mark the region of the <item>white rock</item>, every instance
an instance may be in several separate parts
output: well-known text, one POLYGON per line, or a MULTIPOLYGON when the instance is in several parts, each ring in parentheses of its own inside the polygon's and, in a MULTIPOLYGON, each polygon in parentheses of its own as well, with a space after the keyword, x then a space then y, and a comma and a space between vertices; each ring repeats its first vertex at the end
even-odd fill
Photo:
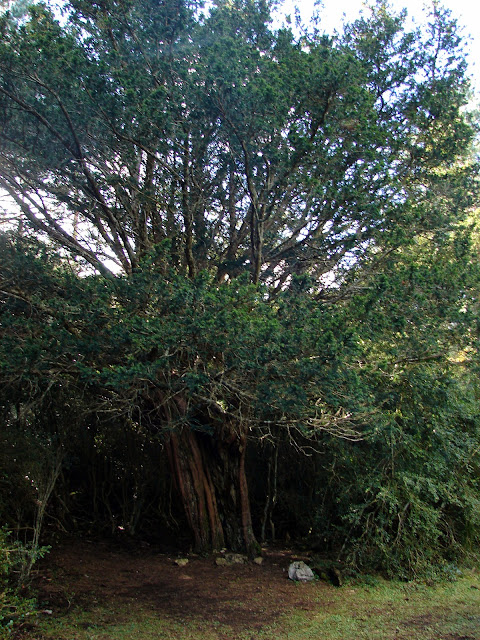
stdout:
POLYGON ((314 575, 311 569, 302 561, 295 561, 289 565, 288 571, 288 575, 289 579, 297 581, 305 582, 314 580, 314 575))

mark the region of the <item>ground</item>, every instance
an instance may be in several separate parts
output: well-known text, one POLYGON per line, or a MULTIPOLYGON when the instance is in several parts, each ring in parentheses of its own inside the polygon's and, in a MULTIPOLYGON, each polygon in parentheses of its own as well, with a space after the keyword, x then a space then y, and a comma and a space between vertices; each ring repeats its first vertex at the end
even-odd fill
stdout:
POLYGON ((392 583, 376 580, 371 586, 348 583, 340 589, 322 580, 301 584, 288 580, 287 571, 290 562, 298 559, 309 560, 308 556, 291 550, 264 548, 262 564, 251 563, 217 566, 214 560, 221 555, 205 557, 187 554, 188 562, 179 567, 179 555, 165 553, 146 545, 121 545, 104 542, 73 539, 57 544, 37 567, 34 585, 38 594, 40 609, 36 616, 25 621, 15 635, 15 640, 138 640, 174 637, 178 640, 305 640, 480 640, 480 573, 474 567, 456 582, 435 586, 417 583, 392 583))
POLYGON ((43 607, 58 613, 74 606, 91 606, 97 602, 123 604, 134 606, 143 605, 169 617, 184 619, 190 617, 224 624, 234 628, 259 628, 269 624, 279 616, 294 609, 309 610, 315 608, 319 587, 329 591, 327 584, 302 584, 300 589, 293 588, 287 577, 288 564, 294 559, 305 559, 302 555, 286 550, 266 551, 261 565, 251 563, 217 566, 214 559, 222 554, 205 558, 188 554, 188 565, 181 567, 176 564, 178 556, 159 553, 155 550, 142 547, 126 549, 106 543, 76 542, 61 545, 51 551, 37 582, 43 607))

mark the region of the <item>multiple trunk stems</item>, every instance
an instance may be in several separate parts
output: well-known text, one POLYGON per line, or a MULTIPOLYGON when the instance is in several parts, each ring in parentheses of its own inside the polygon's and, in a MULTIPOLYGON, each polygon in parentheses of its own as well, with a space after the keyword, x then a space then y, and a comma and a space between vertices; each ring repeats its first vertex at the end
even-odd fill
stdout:
POLYGON ((250 558, 258 554, 259 546, 253 533, 245 467, 246 435, 223 429, 223 433, 217 433, 212 436, 204 432, 191 430, 187 425, 179 431, 169 434, 167 448, 171 467, 188 522, 193 534, 195 552, 203 553, 227 547, 234 550, 246 552, 250 558))

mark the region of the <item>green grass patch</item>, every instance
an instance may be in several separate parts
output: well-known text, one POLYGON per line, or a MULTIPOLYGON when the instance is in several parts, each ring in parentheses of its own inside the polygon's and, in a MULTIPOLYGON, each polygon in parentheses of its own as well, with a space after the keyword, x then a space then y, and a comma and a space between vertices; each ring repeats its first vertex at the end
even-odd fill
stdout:
POLYGON ((399 583, 378 581, 376 586, 349 585, 332 593, 332 600, 324 606, 319 601, 319 611, 309 619, 298 613, 285 622, 284 637, 290 640, 358 640, 362 639, 375 640, 432 640, 461 638, 465 640, 480 640, 480 576, 475 572, 470 572, 456 581, 433 586, 416 583, 399 583))

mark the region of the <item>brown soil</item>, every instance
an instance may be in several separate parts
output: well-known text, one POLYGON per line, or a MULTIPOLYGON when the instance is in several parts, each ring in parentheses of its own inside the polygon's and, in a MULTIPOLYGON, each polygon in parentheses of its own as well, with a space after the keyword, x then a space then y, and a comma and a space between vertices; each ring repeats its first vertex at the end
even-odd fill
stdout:
MULTIPOLYGON (((322 581, 300 584, 288 580, 287 571, 290 562, 298 559, 308 561, 308 558, 289 550, 264 549, 262 565, 251 563, 217 566, 214 557, 201 557, 190 554, 186 566, 177 566, 178 557, 159 552, 151 547, 126 547, 100 542, 75 540, 54 547, 39 567, 36 584, 41 608, 58 616, 76 609, 93 612, 100 606, 110 611, 114 622, 128 622, 130 615, 140 614, 144 611, 153 611, 175 622, 202 620, 209 624, 219 624, 229 627, 228 640, 244 636, 247 629, 254 633, 271 625, 281 616, 299 609, 314 614, 321 603, 322 609, 334 608, 338 596, 334 586, 322 581)), ((428 628, 435 618, 421 616, 405 622, 405 627, 397 637, 404 639, 409 637, 409 631, 428 628)), ((436 640, 475 640, 476 636, 451 634, 447 632, 436 640)), ((17 637, 25 640, 39 637, 33 628, 33 637, 25 627, 17 637)))
POLYGON ((324 590, 323 606, 327 605, 332 587, 326 583, 293 584, 287 577, 287 567, 293 560, 305 558, 290 551, 265 551, 262 565, 251 563, 217 566, 214 557, 200 557, 188 554, 188 565, 181 567, 175 563, 176 556, 159 553, 151 549, 128 550, 105 543, 72 541, 51 550, 37 581, 41 606, 59 614, 77 606, 87 610, 99 604, 110 604, 120 611, 130 604, 132 608, 146 607, 174 619, 196 618, 227 625, 236 630, 260 628, 270 624, 279 616, 295 609, 314 610, 320 591, 324 590))

